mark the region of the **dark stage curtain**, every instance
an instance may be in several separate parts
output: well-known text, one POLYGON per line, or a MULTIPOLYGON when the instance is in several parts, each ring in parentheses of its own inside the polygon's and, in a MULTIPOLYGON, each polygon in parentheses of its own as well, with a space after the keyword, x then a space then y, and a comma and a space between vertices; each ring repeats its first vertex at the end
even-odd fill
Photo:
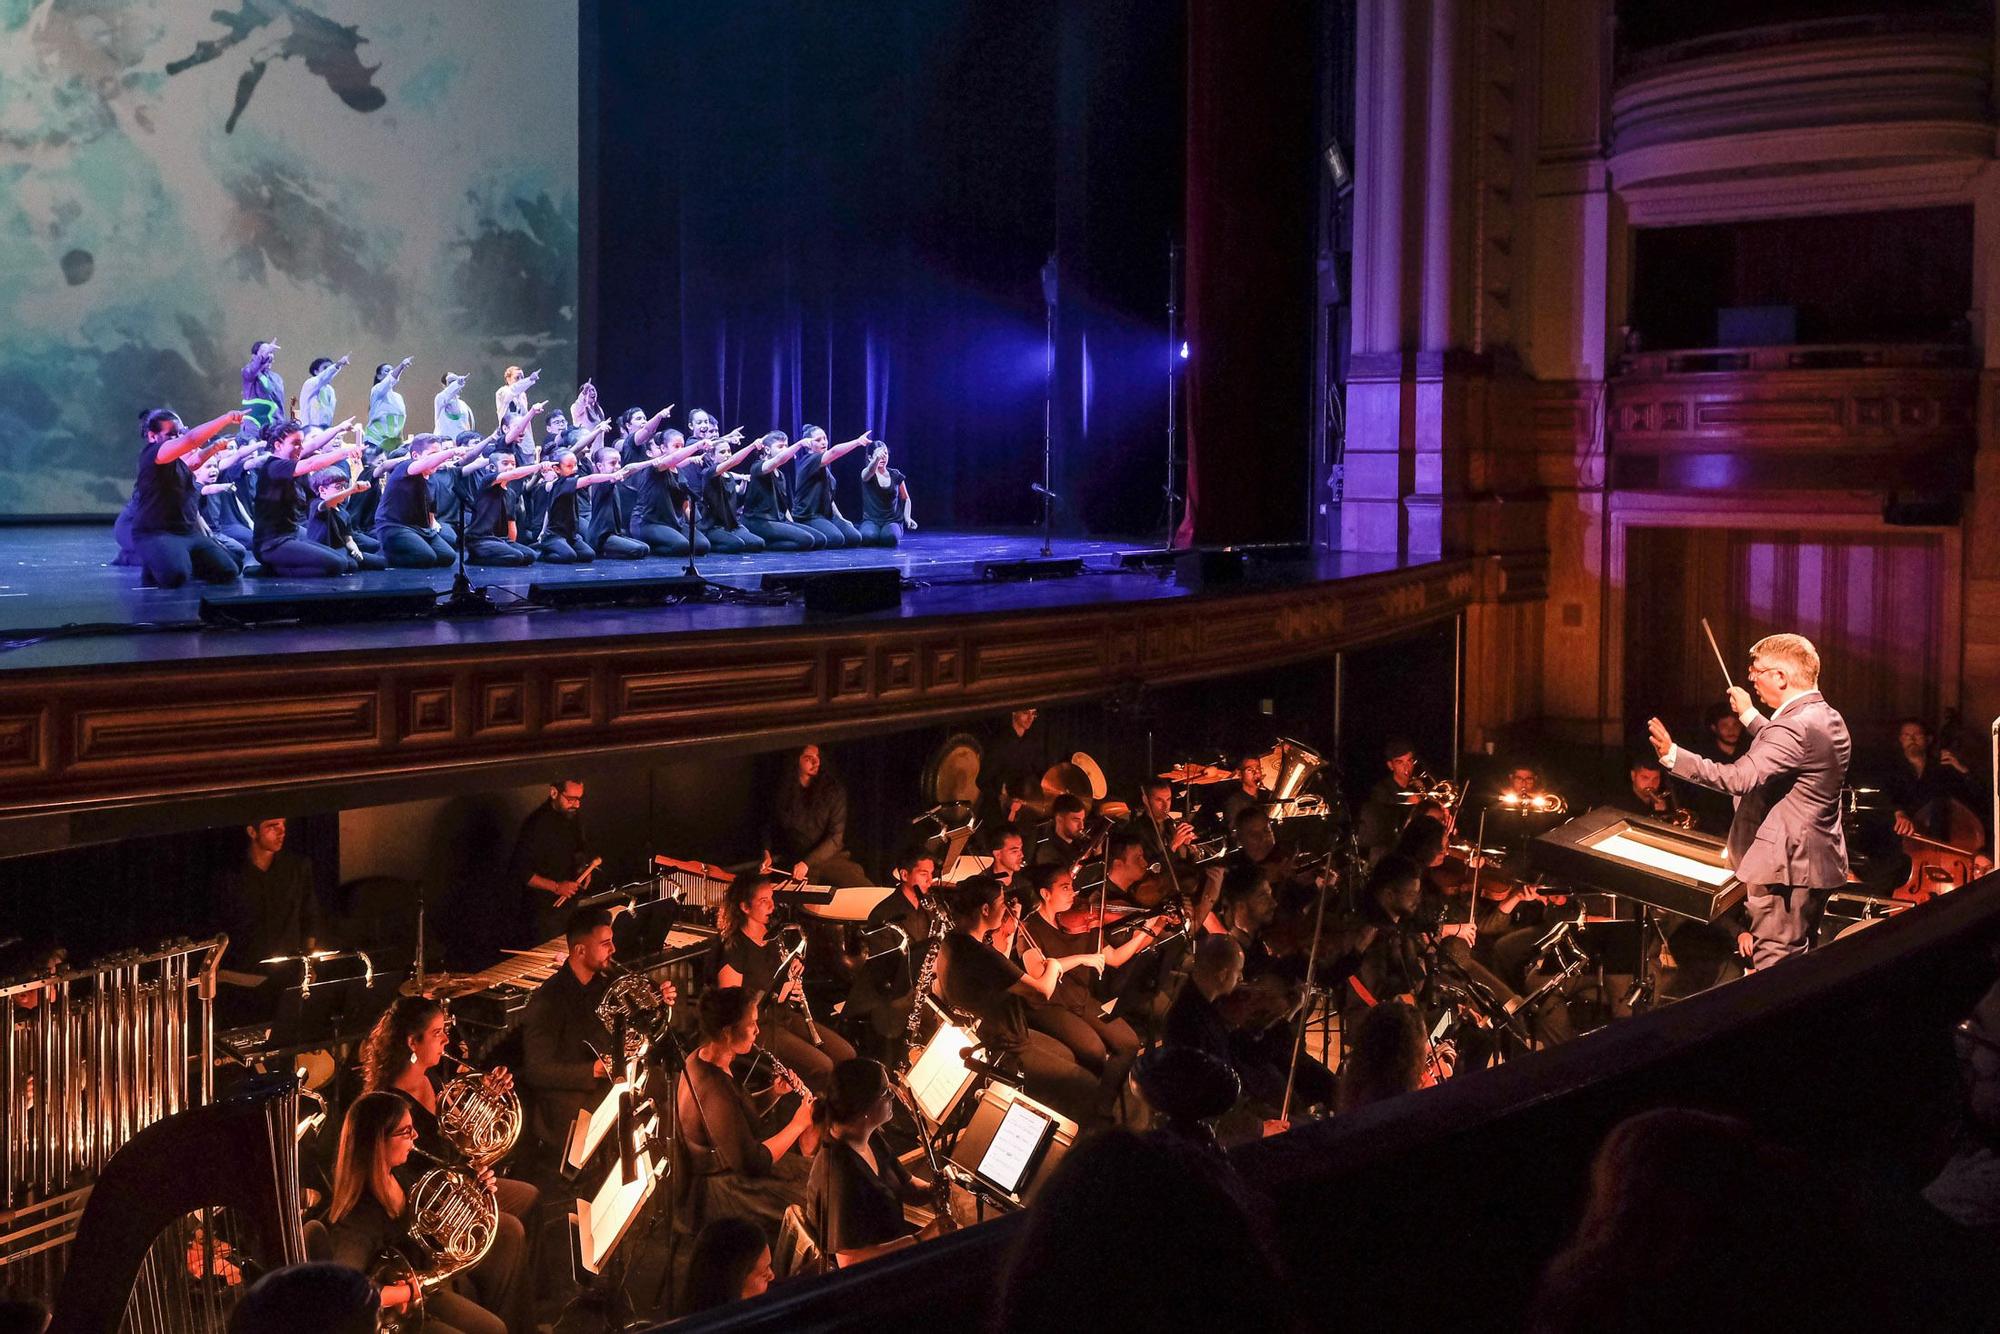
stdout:
MULTIPOLYGON (((595 374, 607 410, 678 400, 677 425, 694 406, 755 432, 818 423, 841 439, 869 428, 887 436, 926 526, 1027 526, 1037 521, 1045 398, 1042 263, 1054 251, 1060 262, 1055 479, 1067 530, 1138 532, 1158 517, 1164 434, 1166 247, 1180 220, 1183 34, 1177 8, 1126 0, 1077 7, 1053 0, 744 0, 730 4, 584 6, 582 372, 595 374)), ((859 458, 840 467, 842 506, 857 516, 859 458)))
POLYGON ((1275 0, 1250 7, 1224 0, 1189 0, 1186 192, 1187 267, 1189 507, 1178 541, 1206 544, 1297 539, 1305 534, 1312 380, 1314 215, 1319 147, 1315 142, 1314 6, 1306 0, 1275 0))

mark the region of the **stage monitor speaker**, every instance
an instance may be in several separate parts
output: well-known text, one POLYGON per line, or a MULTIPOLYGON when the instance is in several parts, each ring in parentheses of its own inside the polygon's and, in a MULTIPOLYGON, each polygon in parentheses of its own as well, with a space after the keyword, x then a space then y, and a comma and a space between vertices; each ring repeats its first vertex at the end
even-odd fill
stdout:
POLYGON ((895 609, 902 603, 903 572, 894 565, 804 572, 774 572, 763 575, 761 586, 764 590, 803 594, 804 608, 811 613, 838 615, 853 614, 895 609))
POLYGON ((429 615, 437 606, 438 595, 433 589, 419 588, 406 590, 359 592, 332 591, 301 594, 255 594, 203 597, 199 605, 199 617, 204 624, 230 626, 293 622, 309 625, 343 624, 429 615))
POLYGON ((1172 567, 1183 551, 1171 548, 1126 551, 1119 554, 1119 566, 1124 569, 1152 569, 1172 567))
POLYGON ((1067 578, 1081 575, 1084 561, 1081 557, 1032 557, 1012 560, 982 560, 975 564, 976 577, 984 581, 999 581, 1067 578))
POLYGON ((1189 588, 1241 583, 1245 579, 1247 564, 1246 555, 1240 548, 1196 548, 1180 553, 1175 561, 1175 584, 1189 588))
POLYGON ((707 581, 696 576, 678 575, 665 577, 606 579, 586 578, 556 583, 532 583, 526 600, 533 605, 554 608, 621 606, 656 606, 701 596, 707 587, 707 581))

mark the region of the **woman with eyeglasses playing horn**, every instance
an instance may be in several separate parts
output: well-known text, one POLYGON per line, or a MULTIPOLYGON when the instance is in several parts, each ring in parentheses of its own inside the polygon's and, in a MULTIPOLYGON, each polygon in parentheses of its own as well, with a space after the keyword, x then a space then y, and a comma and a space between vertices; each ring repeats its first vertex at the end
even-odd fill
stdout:
MULTIPOLYGON (((427 1263, 421 1247, 409 1234, 409 1190, 423 1173, 410 1163, 418 1133, 405 1100, 385 1091, 364 1094, 350 1107, 342 1129, 327 1220, 335 1261, 366 1273, 376 1268, 387 1252, 399 1252, 418 1272, 427 1263)), ((380 1290, 384 1310, 405 1311, 421 1300, 426 1316, 422 1328, 428 1334, 507 1334, 509 1323, 494 1311, 507 1309, 512 1302, 521 1252, 502 1235, 470 1275, 456 1276, 425 1297, 411 1278, 388 1281, 380 1290), (477 1287, 483 1300, 475 1300, 456 1288, 462 1283, 477 1287)))
MULTIPOLYGON (((429 996, 401 996, 379 1017, 360 1050, 365 1090, 391 1092, 406 1101, 418 1133, 417 1149, 442 1161, 454 1161, 463 1155, 439 1128, 438 1068, 448 1054, 450 1023, 443 1005, 429 996)), ((494 1183, 503 1218, 502 1229, 520 1232, 540 1197, 540 1190, 528 1182, 497 1176, 494 1183)), ((514 1091, 513 1075, 501 1066, 481 1076, 489 1089, 500 1096, 514 1091)))

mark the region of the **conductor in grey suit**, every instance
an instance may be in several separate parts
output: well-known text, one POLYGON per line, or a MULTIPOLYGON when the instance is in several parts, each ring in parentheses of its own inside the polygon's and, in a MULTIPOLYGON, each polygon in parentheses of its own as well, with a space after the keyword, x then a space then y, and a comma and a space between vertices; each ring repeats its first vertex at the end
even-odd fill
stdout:
POLYGON ((1759 970, 1810 948, 1830 893, 1847 881, 1848 863, 1838 803, 1852 748, 1846 723, 1817 689, 1821 661, 1812 643, 1799 635, 1777 633, 1752 645, 1749 674, 1759 702, 1771 710, 1769 718, 1758 711, 1747 692, 1732 684, 1727 697, 1751 738, 1747 750, 1732 763, 1718 763, 1677 747, 1657 717, 1649 720, 1650 739, 1664 766, 1676 776, 1731 795, 1736 806, 1727 841, 1727 860, 1748 890, 1744 905, 1751 925, 1751 967, 1759 970))

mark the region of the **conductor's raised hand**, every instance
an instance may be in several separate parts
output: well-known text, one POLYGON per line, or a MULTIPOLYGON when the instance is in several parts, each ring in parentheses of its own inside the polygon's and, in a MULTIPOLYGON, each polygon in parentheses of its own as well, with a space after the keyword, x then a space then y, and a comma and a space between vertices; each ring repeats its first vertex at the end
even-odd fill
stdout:
POLYGON ((1740 686, 1731 685, 1726 692, 1726 698, 1729 709, 1740 718, 1754 709, 1754 702, 1749 692, 1740 686))
POLYGON ((1648 719, 1648 737, 1657 755, 1663 759, 1674 748, 1674 742, 1661 721, 1656 717, 1648 719))

